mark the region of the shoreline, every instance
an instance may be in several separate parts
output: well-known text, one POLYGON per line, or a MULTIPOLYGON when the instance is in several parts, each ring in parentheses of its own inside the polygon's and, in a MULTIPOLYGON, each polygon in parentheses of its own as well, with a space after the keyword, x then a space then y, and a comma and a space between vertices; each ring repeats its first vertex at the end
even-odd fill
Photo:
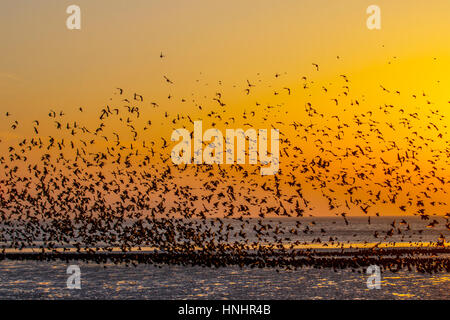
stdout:
POLYGON ((371 265, 377 265, 383 270, 389 270, 395 272, 404 269, 413 270, 424 273, 450 272, 450 247, 440 248, 379 248, 337 251, 297 250, 261 253, 262 252, 242 252, 238 255, 234 252, 215 254, 203 251, 191 252, 86 252, 12 252, 0 254, 0 261, 8 260, 13 261, 61 261, 66 262, 75 261, 92 262, 100 264, 114 263, 135 266, 139 264, 198 266, 213 268, 232 266, 259 268, 270 268, 291 270, 306 267, 340 269, 364 270, 371 265))

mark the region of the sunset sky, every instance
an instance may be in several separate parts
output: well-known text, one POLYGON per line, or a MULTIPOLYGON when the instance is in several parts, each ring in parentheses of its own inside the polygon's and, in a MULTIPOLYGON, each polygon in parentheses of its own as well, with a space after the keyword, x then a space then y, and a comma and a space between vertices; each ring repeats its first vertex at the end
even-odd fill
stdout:
POLYGON ((132 1, 108 0, 89 1, 29 0, 4 0, 0 5, 0 29, 2 58, 0 62, 0 111, 13 110, 16 115, 25 118, 38 115, 52 107, 69 108, 83 105, 88 110, 104 104, 117 85, 156 98, 167 93, 167 87, 160 76, 166 74, 176 81, 178 89, 190 94, 198 77, 215 83, 219 80, 234 84, 243 84, 247 78, 254 78, 259 71, 263 77, 287 71, 286 82, 296 83, 302 75, 313 73, 312 61, 321 65, 321 72, 314 77, 332 77, 342 72, 352 75, 355 85, 363 87, 366 94, 377 93, 379 82, 413 92, 427 90, 436 103, 446 102, 450 79, 450 22, 448 18, 450 2, 446 0, 426 1, 372 1, 350 0, 343 2, 330 0, 254 1, 160 1, 136 0, 132 1), (373 3, 381 7, 382 30, 368 30, 366 26, 366 8, 373 3), (82 26, 80 31, 67 29, 65 23, 67 16, 66 9, 72 3, 81 7, 82 26), (388 65, 395 55, 399 63, 388 65), (161 51, 167 56, 164 60, 158 59, 161 51))
MULTIPOLYGON (((46 0, 3 0, 0 5, 0 37, 1 41, 0 82, 0 134, 7 135, 11 133, 4 116, 7 111, 21 124, 15 135, 29 135, 32 120, 45 117, 50 110, 63 110, 69 116, 89 124, 98 120, 99 110, 109 103, 119 87, 132 96, 135 91, 144 96, 146 105, 155 100, 165 110, 174 113, 195 114, 197 103, 214 105, 212 98, 219 89, 226 96, 227 108, 239 112, 258 101, 265 103, 283 102, 287 111, 296 116, 310 98, 325 111, 335 109, 331 94, 338 94, 337 84, 342 73, 351 79, 351 97, 364 102, 362 107, 390 103, 403 107, 410 112, 423 108, 437 109, 448 118, 444 121, 449 125, 450 53, 450 0, 425 1, 389 0, 365 1, 359 0, 213 1, 84 0, 72 1, 46 0), (286 97, 274 97, 273 92, 281 87, 301 88, 303 75, 318 84, 331 87, 329 96, 322 94, 309 97, 302 93, 286 97), (66 25, 66 9, 71 3, 81 7, 81 30, 67 30, 66 25), (381 30, 370 30, 366 27, 367 7, 373 3, 381 7, 381 30), (250 96, 245 96, 246 80, 256 84, 255 92, 250 96), (402 94, 388 96, 381 91, 380 85, 402 94), (162 76, 170 78, 175 84, 168 84, 162 76), (79 106, 86 111, 82 114, 76 113, 79 106), (422 95, 423 99, 413 99, 412 95, 422 95), (315 69, 312 63, 320 65, 320 72, 315 69), (175 98, 170 101, 166 100, 169 94, 175 98)), ((169 137, 170 127, 164 127, 160 135, 169 137)), ((439 147, 448 148, 448 140, 443 139, 439 147)))

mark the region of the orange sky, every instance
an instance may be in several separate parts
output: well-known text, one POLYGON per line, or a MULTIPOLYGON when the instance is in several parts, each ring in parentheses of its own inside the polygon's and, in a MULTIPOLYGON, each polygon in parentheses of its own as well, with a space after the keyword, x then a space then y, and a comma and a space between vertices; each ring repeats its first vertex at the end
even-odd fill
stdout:
POLYGON ((67 17, 65 10, 74 1, 22 1, 4 0, 0 6, 0 36, 2 40, 2 58, 0 62, 0 111, 14 109, 17 116, 25 118, 38 115, 50 108, 74 108, 82 104, 88 109, 95 109, 106 101, 115 87, 122 86, 156 99, 167 94, 167 86, 161 79, 163 74, 170 75, 187 96, 195 87, 195 79, 200 77, 211 85, 219 80, 239 85, 259 72, 264 75, 288 72, 287 78, 294 83, 302 75, 312 73, 311 62, 322 64, 320 76, 325 79, 341 72, 353 75, 354 82, 368 94, 375 92, 380 82, 411 91, 427 90, 434 98, 436 103, 448 101, 446 94, 450 79, 450 44, 448 40, 450 3, 446 0, 426 1, 377 1, 382 13, 382 29, 371 31, 366 28, 366 9, 373 1, 349 0, 344 3, 332 0, 288 1, 152 1, 138 0, 127 2, 118 0, 98 1, 76 1, 82 12, 82 30, 68 31, 64 23, 67 17), (387 65, 394 55, 400 63, 387 65), (162 50, 167 57, 162 62, 158 57, 162 50), (433 64, 432 57, 437 57, 438 62, 433 64), (337 54, 342 58, 336 62, 337 54))
MULTIPOLYGON (((82 30, 70 31, 65 27, 66 9, 73 1, 28 1, 4 0, 0 5, 0 37, 2 45, 0 65, 0 134, 4 137, 11 135, 10 120, 3 116, 8 111, 21 125, 13 134, 21 138, 30 134, 33 120, 45 117, 50 109, 64 111, 67 116, 89 125, 96 125, 100 109, 117 97, 116 87, 122 87, 129 95, 138 92, 145 97, 144 105, 148 107, 151 101, 159 102, 161 109, 173 113, 196 114, 198 104, 213 106, 212 98, 219 89, 226 97, 228 111, 240 113, 257 101, 269 104, 283 103, 291 118, 298 116, 300 122, 306 101, 313 101, 323 112, 334 111, 335 107, 331 99, 341 91, 340 74, 346 74, 351 80, 351 98, 363 101, 362 109, 388 103, 403 106, 409 112, 430 107, 424 102, 429 99, 432 107, 448 117, 445 121, 449 126, 450 50, 450 19, 450 2, 446 0, 424 1, 382 1, 348 0, 344 2, 331 0, 247 1, 165 1, 78 0, 82 15, 82 30), (274 96, 273 92, 285 86, 300 88, 302 75, 314 81, 316 85, 311 98, 299 89, 290 96, 274 96), (366 7, 375 3, 381 7, 381 30, 368 30, 366 26, 366 7), (246 79, 258 85, 249 97, 244 94, 246 79), (401 91, 401 95, 386 95, 381 92, 380 85, 395 91, 401 91), (319 94, 322 85, 329 88, 329 95, 319 94), (411 96, 426 93, 426 98, 418 101, 411 96), (164 82, 164 75, 173 80, 174 86, 164 82), (315 70, 311 63, 320 64, 320 72, 315 70), (79 106, 86 111, 82 114, 76 112, 79 106), (175 98, 166 100, 169 93, 175 98), (166 56, 159 59, 160 51, 166 56)), ((171 126, 162 126, 157 133, 170 138, 171 126)), ((46 121, 41 128, 50 132, 54 121, 46 121)), ((276 118, 254 126, 269 128, 276 118)), ((437 144, 442 148, 448 148, 448 137, 437 144)), ((157 111, 148 115, 158 125, 157 111)))

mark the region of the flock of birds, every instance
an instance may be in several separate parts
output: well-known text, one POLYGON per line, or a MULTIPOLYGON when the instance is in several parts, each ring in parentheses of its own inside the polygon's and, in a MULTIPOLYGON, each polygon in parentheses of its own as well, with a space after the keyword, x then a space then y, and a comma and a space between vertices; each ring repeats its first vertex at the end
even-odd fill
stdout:
MULTIPOLYGON (((259 78, 245 81, 243 85, 232 87, 253 103, 235 110, 227 100, 221 81, 212 93, 201 98, 167 95, 166 101, 149 101, 140 93, 126 94, 126 90, 117 87, 108 104, 99 110, 98 118, 85 124, 63 111, 50 110, 44 119, 36 119, 26 127, 8 110, 1 120, 14 132, 25 131, 1 139, 0 147, 6 151, 0 156, 0 239, 4 258, 66 258, 74 254, 79 258, 101 262, 110 259, 134 264, 138 262, 196 264, 206 266, 247 265, 255 267, 293 268, 307 266, 357 269, 374 263, 395 270, 406 267, 424 271, 450 270, 446 241, 450 228, 450 215, 447 202, 449 187, 448 173, 450 153, 447 120, 425 92, 409 96, 420 106, 415 109, 389 103, 372 105, 362 96, 353 96, 350 76, 342 74, 333 83, 319 84, 305 76, 299 78, 298 83, 288 86, 282 83, 283 75, 276 73, 269 86, 259 78), (192 131, 196 119, 213 128, 277 128, 280 132, 280 167, 277 175, 260 177, 260 165, 174 165, 170 159, 170 129, 185 128, 192 131), (367 227, 384 212, 421 217, 422 228, 411 227, 407 217, 393 219, 384 230, 374 230, 371 239, 365 239, 366 249, 343 250, 346 244, 315 219, 315 211, 325 211, 339 218, 350 231, 352 214, 367 216, 367 227), (414 242, 425 229, 441 229, 432 246, 390 250, 381 248, 382 243, 414 242), (274 91, 271 101, 263 104, 253 92, 258 89, 274 91), (163 106, 169 103, 190 105, 190 113, 163 106), (307 247, 312 244, 337 249, 332 253, 307 247), (292 98, 301 108, 292 109, 285 102, 292 98), (33 247, 38 253, 14 254, 33 247)), ((379 94, 387 99, 402 93, 380 85, 379 94)), ((161 78, 171 93, 177 82, 165 75, 161 78)), ((319 64, 312 64, 313 72, 319 72, 319 64)), ((79 108, 76 113, 85 114, 86 110, 79 108)))

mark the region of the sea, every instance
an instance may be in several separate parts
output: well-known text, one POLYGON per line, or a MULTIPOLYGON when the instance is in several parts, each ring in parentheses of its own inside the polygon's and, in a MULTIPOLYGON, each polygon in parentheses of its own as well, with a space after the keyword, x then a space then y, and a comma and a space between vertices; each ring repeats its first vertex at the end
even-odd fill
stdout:
MULTIPOLYGON (((315 268, 310 267, 293 270, 279 270, 272 268, 255 268, 234 266, 214 267, 167 265, 158 266, 145 264, 134 266, 122 264, 88 262, 73 260, 69 262, 57 261, 11 260, 0 260, 0 299, 118 299, 122 300, 147 299, 221 299, 225 300, 242 299, 256 300, 267 299, 295 300, 302 299, 395 299, 450 299, 450 273, 444 272, 425 274, 415 271, 402 270, 395 272, 381 270, 379 288, 368 288, 368 275, 363 270, 315 268), (70 265, 77 265, 80 271, 80 289, 69 288, 67 284, 70 275, 67 271, 70 265)), ((348 226, 339 218, 333 219, 314 219, 315 224, 311 224, 312 220, 300 220, 314 229, 327 228, 327 237, 333 236, 343 241, 359 243, 363 241, 371 242, 373 232, 385 233, 393 219, 389 218, 375 219, 369 226, 366 219, 353 219, 348 226)), ((397 241, 434 241, 442 234, 448 236, 448 231, 445 227, 445 218, 435 218, 440 222, 433 228, 426 228, 427 221, 421 221, 416 218, 405 218, 410 225, 411 230, 402 235, 395 236, 397 241)), ((281 222, 289 226, 295 222, 291 218, 281 222)), ((311 236, 305 234, 303 239, 308 240, 311 236)))
POLYGON ((174 266, 166 265, 159 267, 144 264, 133 267, 123 265, 87 263, 71 261, 70 265, 78 265, 80 269, 80 289, 68 289, 67 284, 69 264, 61 262, 23 261, 4 261, 0 262, 0 299, 148 299, 222 299, 226 300, 241 299, 255 300, 268 299, 296 300, 303 299, 383 299, 391 300, 402 299, 450 299, 450 273, 425 274, 405 271, 381 273, 380 289, 369 289, 367 285, 368 275, 347 269, 339 270, 309 268, 294 270, 257 269, 233 267, 207 268, 196 266, 174 266))

